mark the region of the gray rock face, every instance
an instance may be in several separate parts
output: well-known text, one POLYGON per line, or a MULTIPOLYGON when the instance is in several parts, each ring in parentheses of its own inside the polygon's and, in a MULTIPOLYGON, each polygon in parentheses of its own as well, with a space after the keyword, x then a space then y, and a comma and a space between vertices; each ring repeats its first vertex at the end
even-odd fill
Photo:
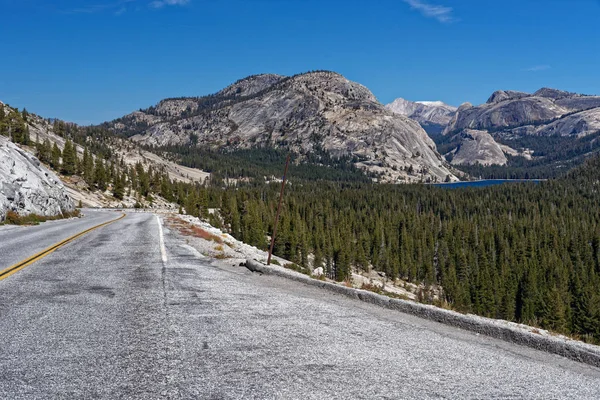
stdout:
POLYGON ((545 136, 552 135, 556 135, 580 137, 588 135, 600 131, 600 107, 591 109, 566 116, 555 121, 537 128, 533 132, 533 134, 545 136))
POLYGON ((574 96, 572 97, 562 98, 556 101, 556 104, 567 109, 571 111, 582 111, 600 107, 600 96, 574 96))
POLYGON ((558 105, 551 99, 540 97, 534 97, 530 96, 514 99, 510 98, 506 100, 484 104, 480 106, 461 110, 458 111, 456 117, 446 128, 445 133, 465 129, 487 130, 501 128, 506 128, 535 123, 539 121, 553 120, 568 112, 567 109, 558 105))
POLYGON ((576 94, 574 93, 569 92, 550 88, 541 88, 533 94, 533 96, 540 97, 544 97, 556 100, 563 98, 576 96, 576 94))
POLYGON ((259 75, 255 75, 247 77, 238 81, 217 93, 217 95, 224 96, 236 96, 240 97, 253 95, 270 87, 281 80, 286 77, 276 74, 263 74, 259 75))
POLYGON ((593 132, 595 128, 596 113, 595 109, 600 109, 600 96, 584 96, 554 89, 543 88, 531 95, 522 92, 506 91, 497 91, 490 98, 487 103, 477 107, 464 107, 459 108, 456 115, 449 124, 444 133, 457 133, 464 129, 470 129, 511 132, 517 134, 525 134, 542 135, 546 134, 571 135, 579 136, 593 132))
POLYGON ((487 100, 487 104, 492 104, 502 102, 502 101, 518 99, 525 97, 532 96, 529 94, 524 92, 512 91, 506 91, 500 90, 493 93, 491 97, 487 100))
POLYGON ((466 104, 459 108, 443 133, 451 136, 457 147, 452 150, 454 156, 452 163, 456 165, 479 163, 485 165, 495 164, 504 165, 507 157, 498 153, 499 148, 505 154, 525 156, 529 158, 532 152, 526 149, 520 152, 498 144, 494 139, 499 135, 517 138, 530 135, 541 136, 559 135, 576 138, 600 132, 600 96, 586 96, 549 88, 542 88, 533 94, 511 91, 495 91, 486 103, 476 107, 466 104))
POLYGON ((449 123, 456 112, 457 108, 439 101, 425 102, 414 102, 399 98, 385 106, 390 110, 398 114, 403 115, 416 121, 423 125, 428 124, 440 125, 445 127, 449 123))
POLYGON ((449 175, 452 180, 456 179, 445 160, 436 152, 435 145, 418 123, 384 108, 367 88, 336 73, 321 71, 286 77, 275 75, 260 75, 243 79, 214 95, 198 98, 163 100, 155 109, 136 113, 135 122, 144 119, 145 123, 136 125, 129 116, 108 125, 114 130, 124 132, 137 129, 136 141, 159 146, 169 144, 192 145, 215 148, 249 148, 263 146, 289 148, 303 154, 320 148, 335 156, 358 156, 357 166, 371 172, 381 174, 382 181, 403 182, 426 180, 443 181, 449 175), (170 111, 165 114, 160 112, 165 109, 170 111))
POLYGON ((15 211, 20 215, 35 214, 47 216, 57 215, 74 210, 74 206, 59 179, 51 172, 42 166, 39 160, 22 150, 4 137, 0 135, 0 221, 4 220, 8 211, 15 211))
POLYGON ((507 158, 502 147, 498 144, 488 132, 465 129, 458 136, 460 143, 454 152, 452 160, 452 165, 471 165, 478 164, 486 166, 491 165, 505 165, 507 162, 507 158))

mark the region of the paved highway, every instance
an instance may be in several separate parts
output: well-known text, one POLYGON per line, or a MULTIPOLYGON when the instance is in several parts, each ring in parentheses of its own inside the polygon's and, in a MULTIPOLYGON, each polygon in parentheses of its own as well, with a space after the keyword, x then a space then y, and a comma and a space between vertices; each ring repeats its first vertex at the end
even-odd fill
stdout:
POLYGON ((122 214, 114 211, 84 209, 82 212, 82 217, 65 220, 50 221, 36 226, 16 226, 10 225, 0 226, 0 271, 25 259, 30 256, 43 250, 54 244, 91 227, 116 218, 122 214))
MULTIPOLYGON (((556 356, 477 335, 357 301, 280 278, 253 274, 241 267, 218 266, 187 247, 183 239, 163 227, 165 251, 161 251, 161 233, 156 215, 139 213, 93 231, 0 282, 0 399, 73 399, 78 398, 129 399, 201 399, 458 398, 531 398, 600 399, 600 370, 556 356)), ((88 211, 89 218, 104 218, 105 213, 88 211)), ((3 259, 7 245, 1 241, 0 254, 3 259)), ((69 231, 71 223, 63 223, 62 230, 69 231)), ((30 243, 25 232, 20 243, 30 243)), ((38 228, 26 228, 34 235, 38 228)))

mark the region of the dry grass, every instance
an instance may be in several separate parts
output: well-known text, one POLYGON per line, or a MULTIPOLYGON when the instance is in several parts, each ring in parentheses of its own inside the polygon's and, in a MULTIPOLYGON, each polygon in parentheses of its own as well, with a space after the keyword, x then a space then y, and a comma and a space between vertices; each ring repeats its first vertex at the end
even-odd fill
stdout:
POLYGON ((2 222, 3 224, 20 225, 37 225, 43 222, 54 220, 64 219, 74 217, 80 217, 80 210, 76 209, 72 212, 66 212, 61 215, 53 216, 42 216, 34 214, 30 214, 25 216, 21 216, 13 211, 8 211, 6 215, 6 219, 2 222))
POLYGON ((170 217, 166 219, 166 223, 168 227, 174 229, 178 230, 181 234, 195 237, 210 241, 213 241, 217 243, 222 244, 224 239, 207 231, 199 227, 185 221, 177 217, 170 217))
POLYGON ((363 283, 361 287, 362 290, 365 290, 373 292, 378 294, 382 294, 383 292, 382 288, 379 286, 369 283, 363 283))

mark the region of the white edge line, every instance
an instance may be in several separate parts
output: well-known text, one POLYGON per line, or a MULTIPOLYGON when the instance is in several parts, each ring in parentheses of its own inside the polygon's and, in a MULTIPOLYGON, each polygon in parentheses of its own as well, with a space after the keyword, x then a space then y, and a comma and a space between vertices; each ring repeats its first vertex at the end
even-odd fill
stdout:
POLYGON ((159 240, 161 255, 162 261, 165 265, 167 262, 167 258, 165 245, 164 240, 162 225, 160 219, 158 215, 156 215, 159 231, 159 240))

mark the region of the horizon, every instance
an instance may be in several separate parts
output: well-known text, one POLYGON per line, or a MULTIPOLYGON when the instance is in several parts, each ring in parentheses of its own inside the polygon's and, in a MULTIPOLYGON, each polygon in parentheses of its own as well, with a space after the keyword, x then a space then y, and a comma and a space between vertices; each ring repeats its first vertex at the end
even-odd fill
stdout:
POLYGON ((412 101, 440 101, 456 107, 463 103, 483 104, 495 90, 514 90, 532 93, 544 86, 582 94, 600 94, 600 83, 597 77, 600 55, 587 44, 598 42, 600 34, 594 27, 600 12, 600 2, 596 0, 520 2, 516 0, 484 5, 474 0, 383 0, 375 5, 366 5, 356 0, 321 3, 315 0, 282 2, 274 0, 208 2, 200 0, 110 0, 89 1, 59 0, 51 4, 30 0, 17 3, 0 0, 8 18, 0 29, 0 34, 8 39, 4 51, 11 61, 0 65, 0 100, 14 107, 23 108, 46 118, 58 118, 84 125, 97 124, 115 119, 170 97, 197 97, 215 93, 238 80, 254 74, 273 73, 287 76, 318 69, 331 70, 365 86, 385 105, 400 97, 412 101))

